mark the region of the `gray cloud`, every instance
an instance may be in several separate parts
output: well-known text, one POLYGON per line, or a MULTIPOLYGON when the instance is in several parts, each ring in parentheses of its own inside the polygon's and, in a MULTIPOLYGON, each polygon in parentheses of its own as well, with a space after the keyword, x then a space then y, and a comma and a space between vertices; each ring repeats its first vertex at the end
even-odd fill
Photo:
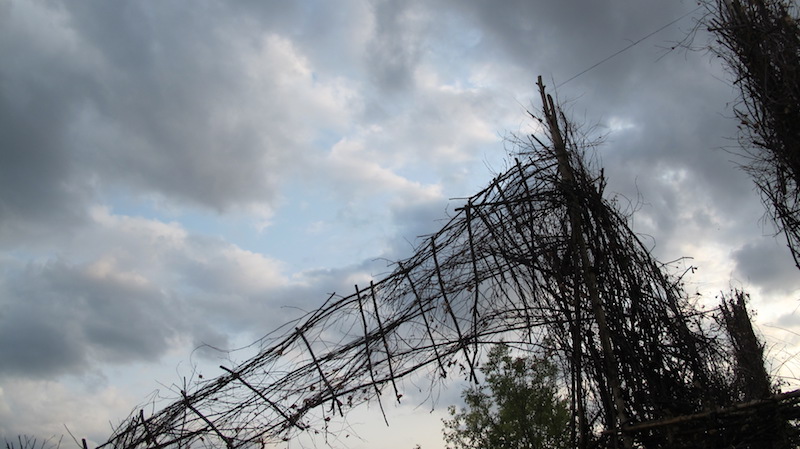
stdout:
MULTIPOLYGON (((0 286, 0 360, 0 377, 25 377, 39 379, 54 379, 64 374, 84 375, 102 365, 124 365, 156 362, 176 348, 195 348, 206 343, 220 349, 231 349, 232 342, 252 341, 287 321, 312 310, 333 292, 348 294, 352 289, 352 282, 364 282, 386 270, 384 262, 372 261, 329 269, 308 270, 288 278, 280 262, 238 247, 218 238, 190 234, 174 223, 112 215, 102 209, 92 212, 92 226, 74 236, 66 256, 44 257, 35 261, 12 255, 4 256, 4 279, 0 286)), ((219 355, 201 350, 200 356, 215 357, 219 355)))
POLYGON ((17 192, 2 198, 3 222, 7 227, 17 217, 39 220, 44 216, 63 220, 70 215, 81 216, 84 208, 74 206, 110 187, 131 187, 137 193, 155 193, 169 202, 226 211, 236 207, 271 207, 277 198, 280 182, 301 163, 316 133, 340 126, 343 108, 349 108, 343 88, 314 80, 313 68, 289 39, 213 2, 187 10, 163 5, 90 3, 76 4, 70 2, 48 8, 41 4, 14 5, 6 16, 0 58, 18 62, 0 68, 0 115, 3 119, 4 192, 17 192))
POLYGON ((153 361, 169 347, 168 340, 175 334, 176 320, 168 298, 151 286, 139 279, 104 273, 102 267, 74 266, 61 261, 54 261, 43 265, 30 265, 21 270, 7 282, 0 311, 0 359, 4 360, 0 374, 23 375, 29 377, 48 377, 58 373, 87 371, 96 361, 113 362, 153 361))
POLYGON ((397 90, 405 91, 414 85, 414 70, 419 62, 422 40, 427 33, 425 27, 430 19, 414 10, 414 6, 406 3, 381 1, 374 1, 372 5, 375 20, 372 39, 368 42, 365 62, 371 73, 373 82, 382 90, 390 92, 397 90))
MULTIPOLYGON (((542 74, 550 88, 693 8, 694 2, 614 1, 610 3, 513 1, 502 3, 452 1, 234 2, 208 1, 196 4, 81 2, 0 2, 0 157, 0 355, 1 388, 11 389, 22 379, 63 379, 63 373, 112 370, 133 363, 146 369, 164 361, 166 351, 206 344, 224 347, 257 337, 317 306, 333 291, 345 294, 390 270, 382 259, 408 256, 416 236, 435 231, 448 206, 445 198, 468 196, 490 179, 505 149, 498 135, 530 132, 524 106, 536 102, 535 75, 542 74), (280 221, 287 235, 234 235, 228 221, 255 221, 290 210, 280 221), (117 201, 146 202, 143 211, 117 201), (281 258, 303 260, 289 270, 281 258), (289 198, 306 206, 282 207, 289 198)), ((747 177, 735 168, 736 157, 718 148, 730 146, 736 123, 725 118, 726 103, 735 97, 722 70, 701 53, 663 50, 684 36, 695 22, 688 18, 556 90, 590 137, 606 134, 606 142, 594 153, 609 179, 609 189, 640 203, 633 227, 656 238, 658 257, 694 256, 719 260, 716 282, 731 275, 777 295, 796 287, 793 268, 762 238, 758 220, 763 211, 747 177)), ((14 408, 30 407, 15 393, 14 408)), ((217 358, 218 353, 199 351, 198 357, 217 358)), ((3 418, 23 414, 0 410, 3 418)))
MULTIPOLYGON (((105 5, 100 8, 79 8, 71 13, 71 26, 85 41, 97 46, 103 70, 97 77, 104 89, 97 93, 88 132, 92 133, 96 127, 106 128, 110 134, 103 136, 88 135, 99 173, 108 181, 124 180, 138 188, 155 191, 166 196, 221 210, 243 203, 268 203, 274 199, 278 174, 286 163, 280 151, 295 144, 289 129, 282 129, 268 88, 261 98, 252 98, 240 76, 248 69, 242 65, 240 43, 221 38, 234 18, 216 15, 209 16, 197 11, 187 15, 184 10, 150 10, 141 5, 105 5), (243 115, 242 110, 255 109, 250 116, 243 115)), ((265 61, 266 65, 284 61, 265 61)), ((258 41, 258 34, 249 37, 258 41)))
POLYGON ((736 273, 744 282, 751 283, 759 287, 765 292, 787 293, 800 288, 800 280, 797 276, 797 269, 794 265, 787 249, 781 243, 779 236, 774 238, 766 237, 749 243, 733 251, 733 257, 736 263, 736 273))
POLYGON ((30 28, 42 18, 24 5, 11 4, 0 17, 0 57, 7 62, 0 67, 0 150, 3 162, 0 166, 0 243, 21 240, 22 236, 41 238, 46 234, 43 223, 58 221, 64 229, 81 223, 83 207, 89 195, 86 183, 77 174, 79 164, 72 157, 70 136, 72 119, 91 87, 82 76, 81 52, 70 48, 63 35, 45 26, 38 30, 30 28))

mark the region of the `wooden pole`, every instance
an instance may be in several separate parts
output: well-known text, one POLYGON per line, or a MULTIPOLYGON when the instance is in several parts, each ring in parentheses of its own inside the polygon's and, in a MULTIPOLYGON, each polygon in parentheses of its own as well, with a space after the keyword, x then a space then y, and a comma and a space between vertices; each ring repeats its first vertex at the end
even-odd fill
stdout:
MULTIPOLYGON (((598 326, 598 333, 603 354, 603 360, 606 377, 611 390, 615 411, 616 422, 609 423, 611 428, 627 425, 628 419, 624 399, 622 395, 621 385, 606 317, 601 300, 597 279, 589 257, 587 245, 583 231, 584 227, 581 211, 581 206, 575 194, 576 186, 574 174, 564 140, 559 127, 557 111, 551 96, 547 94, 540 75, 537 81, 541 97, 545 117, 557 160, 560 175, 568 190, 566 197, 573 240, 577 247, 584 281, 591 301, 593 314, 598 326)), ((630 435, 622 433, 623 444, 626 449, 630 449, 634 446, 630 435)))

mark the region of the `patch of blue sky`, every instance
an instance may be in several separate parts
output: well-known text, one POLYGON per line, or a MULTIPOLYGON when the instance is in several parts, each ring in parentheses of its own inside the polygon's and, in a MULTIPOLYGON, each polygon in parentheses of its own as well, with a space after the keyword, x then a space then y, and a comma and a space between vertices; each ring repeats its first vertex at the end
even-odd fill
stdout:
POLYGON ((315 130, 313 139, 311 143, 313 147, 322 151, 327 151, 333 147, 338 142, 344 137, 342 131, 329 128, 320 128, 315 130))
POLYGON ((302 184, 303 180, 298 179, 289 183, 286 189, 286 194, 269 227, 262 231, 258 242, 254 242, 256 249, 281 260, 289 272, 294 273, 316 268, 336 268, 359 263, 365 260, 380 255, 382 243, 390 218, 387 213, 383 213, 373 197, 361 202, 342 203, 334 199, 330 193, 320 189, 308 190, 296 184, 302 184))
POLYGON ((16 270, 21 268, 25 265, 41 263, 51 260, 58 257, 59 251, 52 249, 52 247, 18 247, 2 251, 0 255, 0 272, 10 273, 12 269, 16 270))
POLYGON ((483 39, 483 32, 479 29, 472 26, 462 17, 454 14, 447 14, 444 20, 440 22, 436 28, 436 38, 428 39, 428 46, 427 61, 435 66, 439 75, 443 78, 463 88, 469 88, 478 87, 470 80, 470 66, 475 63, 470 57, 481 43, 483 39))
MULTIPOLYGON (((101 200, 113 215, 136 217, 164 222, 176 222, 191 235, 221 239, 242 249, 260 254, 280 261, 289 275, 316 268, 336 268, 358 263, 380 256, 386 239, 393 229, 387 204, 390 199, 369 197, 358 203, 343 203, 322 187, 312 185, 305 179, 296 179, 288 182, 283 190, 284 194, 266 226, 262 227, 257 217, 237 212, 223 214, 198 208, 187 207, 178 209, 166 207, 154 199, 131 195, 121 189, 108 194, 101 200)), ((27 254, 20 254, 20 258, 28 258, 27 254)))
POLYGON ((256 218, 240 213, 221 214, 216 212, 191 207, 173 208, 163 206, 155 199, 131 195, 124 191, 118 190, 112 193, 107 194, 103 201, 113 215, 136 217, 164 222, 178 222, 189 234, 210 237, 218 238, 246 250, 269 255, 269 243, 265 241, 269 235, 258 227, 259 223, 256 218))

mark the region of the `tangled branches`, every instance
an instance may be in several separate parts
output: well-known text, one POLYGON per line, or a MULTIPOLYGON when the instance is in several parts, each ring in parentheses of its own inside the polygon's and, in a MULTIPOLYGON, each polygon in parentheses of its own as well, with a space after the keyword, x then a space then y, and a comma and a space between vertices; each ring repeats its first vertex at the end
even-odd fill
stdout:
MULTIPOLYGON (((409 259, 398 262, 389 276, 344 296, 333 296, 292 330, 267 339, 259 355, 193 391, 182 391, 171 405, 146 418, 143 411, 131 417, 101 446, 123 449, 201 446, 234 448, 261 447, 307 433, 325 433, 333 416, 343 416, 350 408, 371 401, 381 406, 387 396, 399 401, 403 394, 397 380, 419 371, 440 380, 457 373, 474 380, 482 345, 503 340, 524 343, 553 357, 563 369, 563 388, 569 393, 572 418, 570 433, 574 447, 661 447, 666 441, 673 447, 691 447, 695 434, 672 426, 642 425, 734 406, 740 398, 729 388, 733 379, 722 339, 704 333, 701 314, 690 305, 677 280, 667 276, 627 225, 626 219, 603 196, 604 178, 589 169, 573 129, 546 94, 540 78, 543 112, 532 116, 542 124, 548 139, 529 136, 512 166, 468 200, 441 230, 424 240, 409 259)), ((732 441, 732 431, 726 430, 724 442, 732 441)))
POLYGON ((750 162, 743 168, 752 176, 773 219, 785 235, 796 265, 800 268, 800 126, 800 26, 797 22, 797 8, 782 0, 718 0, 708 7, 711 12, 707 21, 710 30, 716 34, 718 42, 717 52, 725 61, 734 75, 742 94, 739 105, 735 110, 742 134, 742 146, 750 162))

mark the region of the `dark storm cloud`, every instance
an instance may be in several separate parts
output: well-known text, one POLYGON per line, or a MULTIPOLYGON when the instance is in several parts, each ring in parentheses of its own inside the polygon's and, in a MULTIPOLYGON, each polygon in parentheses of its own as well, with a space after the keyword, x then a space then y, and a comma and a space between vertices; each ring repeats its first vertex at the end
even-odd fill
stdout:
POLYGON ((0 57, 4 62, 0 67, 0 161, 0 242, 19 240, 24 235, 42 237, 44 223, 58 221, 64 229, 81 221, 82 207, 87 195, 86 185, 76 174, 77 163, 71 158, 70 127, 74 115, 79 111, 82 100, 91 89, 91 84, 83 78, 80 52, 58 47, 64 37, 47 29, 35 31, 27 27, 34 19, 25 14, 16 15, 14 5, 6 5, 0 17, 0 57))
POLYGON ((246 335, 248 339, 254 339, 322 303, 329 294, 349 284, 349 275, 365 276, 364 271, 373 263, 305 273, 292 284, 282 277, 279 264, 258 254, 241 249, 221 240, 181 234, 175 226, 139 219, 104 217, 109 221, 76 238, 78 246, 89 238, 108 248, 107 242, 115 241, 113 251, 102 257, 93 257, 90 250, 80 256, 91 259, 89 263, 76 263, 60 259, 25 265, 6 259, 5 279, 0 290, 0 346, 0 376, 24 376, 51 380, 64 373, 84 373, 99 363, 122 364, 157 361, 169 350, 184 344, 196 347, 205 344, 227 350, 232 338, 246 335))
POLYGON ((173 310, 168 299, 154 287, 139 279, 106 274, 100 266, 74 266, 57 260, 43 265, 30 265, 21 269, 6 281, 0 306, 0 357, 4 362, 0 367, 0 374, 47 378, 63 372, 85 372, 96 361, 112 362, 153 361, 168 348, 168 341, 175 333, 173 310))
POLYGON ((672 238, 686 239, 685 227, 693 221, 694 209, 711 211, 716 218, 735 215, 739 220, 725 219, 725 226, 737 225, 737 232, 747 229, 755 235, 757 231, 756 222, 760 213, 758 202, 753 195, 750 182, 733 161, 736 157, 722 148, 732 143, 726 138, 736 131, 731 122, 713 109, 712 105, 723 106, 719 98, 729 90, 721 83, 715 86, 688 82, 663 92, 642 92, 635 97, 638 102, 613 112, 631 128, 609 131, 607 142, 598 150, 609 177, 612 192, 622 192, 644 204, 641 213, 652 218, 656 227, 648 232, 659 234, 667 245, 672 238))
POLYGON ((783 244, 782 235, 774 238, 768 237, 749 243, 733 252, 733 257, 736 263, 736 274, 740 281, 748 285, 754 285, 766 292, 788 293, 800 288, 800 280, 797 275, 797 269, 794 265, 788 250, 783 244))
MULTIPOLYGON (((623 194, 639 205, 639 215, 649 223, 642 231, 658 235, 659 245, 672 247, 689 236, 686 230, 702 226, 714 227, 714 220, 721 219, 731 232, 758 233, 757 220, 761 213, 749 181, 737 167, 737 156, 729 152, 736 136, 735 122, 726 117, 727 107, 735 95, 723 69, 706 53, 672 46, 690 36, 701 14, 695 2, 620 1, 608 3, 564 2, 509 2, 499 8, 485 2, 447 3, 481 31, 481 39, 471 55, 477 60, 491 61, 498 71, 515 72, 527 76, 531 87, 538 73, 563 103, 569 114, 590 138, 606 135, 605 142, 595 150, 609 180, 609 192, 623 194), (562 86, 557 86, 628 45, 688 13, 692 13, 673 25, 562 86), (738 220, 719 218, 735 215, 738 220)), ((708 36, 700 32, 691 44, 701 47, 709 43, 708 36)), ((531 89, 531 99, 535 109, 538 101, 531 89)))
MULTIPOLYGON (((287 170, 301 162, 305 146, 315 138, 315 127, 331 121, 335 90, 319 87, 288 40, 281 40, 280 27, 270 28, 248 17, 246 4, 233 11, 216 2, 201 2, 189 8, 166 4, 88 2, 42 3, 12 4, 0 19, 0 56, 5 62, 0 69, 0 125, 3 159, 0 175, 2 226, 7 229, 22 219, 41 223, 82 217, 87 200, 112 187, 133 187, 134 193, 154 193, 176 204, 186 203, 223 211, 247 205, 271 206, 287 170)), ((274 8, 271 21, 280 23, 282 15, 274 8)))
POLYGON ((31 92, 28 98, 14 101, 8 91, 16 87, 4 86, 0 79, 0 135, 2 139, 2 162, 0 166, 0 218, 0 242, 19 239, 20 235, 28 234, 44 221, 57 220, 65 227, 80 222, 80 205, 85 199, 84 188, 74 175, 74 166, 60 146, 60 140, 65 134, 65 123, 68 113, 62 105, 51 101, 51 94, 44 92, 31 92))
POLYGON ((656 2, 641 2, 623 1, 598 3, 581 1, 543 2, 517 1, 504 2, 502 6, 484 2, 455 2, 446 0, 439 3, 468 19, 474 26, 482 31, 482 38, 474 56, 528 68, 532 81, 538 73, 548 78, 553 73, 558 83, 594 63, 606 50, 617 50, 614 40, 621 43, 636 37, 636 33, 648 29, 652 24, 648 17, 653 17, 663 21, 663 10, 672 7, 660 5, 656 2), (611 43, 612 47, 605 49, 597 47, 611 43), (633 17, 640 14, 643 20, 637 21, 633 17), (653 7, 662 11, 651 11, 653 7))
MULTIPOLYGON (((97 92, 93 105, 96 122, 90 123, 90 127, 107 127, 111 133, 110 137, 93 142, 98 172, 110 180, 122 179, 140 188, 222 210, 238 203, 267 202, 275 195, 276 172, 270 171, 285 163, 278 151, 281 145, 291 145, 291 138, 268 122, 256 125, 249 120, 268 117, 242 117, 235 111, 237 106, 271 109, 268 97, 250 103, 240 79, 245 69, 240 58, 242 49, 226 35, 236 20, 211 2, 191 8, 171 8, 165 5, 99 3, 67 4, 70 27, 100 55, 103 72, 92 74, 102 89, 97 92), (260 126, 270 131, 264 136, 260 133, 260 126)), ((260 37, 255 34, 248 37, 256 42, 260 37)))

